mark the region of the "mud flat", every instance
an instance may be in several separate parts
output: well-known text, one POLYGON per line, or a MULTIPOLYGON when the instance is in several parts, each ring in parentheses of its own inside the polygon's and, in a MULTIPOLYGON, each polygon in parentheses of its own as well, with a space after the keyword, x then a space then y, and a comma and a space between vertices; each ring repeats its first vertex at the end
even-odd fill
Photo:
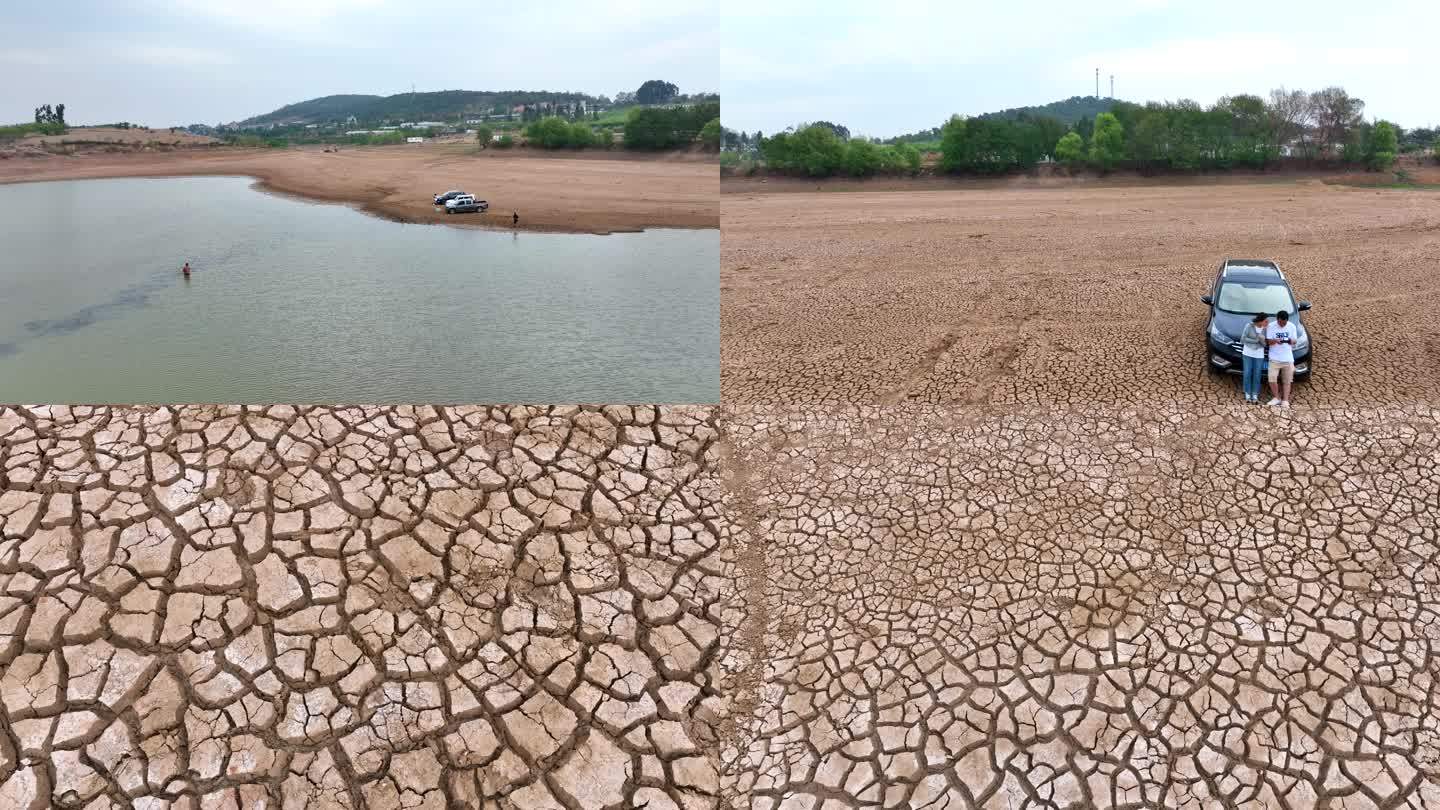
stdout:
POLYGON ((1316 376, 1295 397, 1297 407, 1396 404, 1432 399, 1440 390, 1440 320, 1434 306, 1440 257, 1440 192, 1358 189, 1307 181, 1238 185, 840 193, 722 194, 722 383, 725 402, 787 404, 918 401, 967 407, 1159 402, 1214 403, 1235 397, 1235 387, 1206 376, 1202 341, 1205 307, 1198 301, 1224 257, 1273 258, 1286 270, 1298 295, 1316 306, 1305 318, 1316 339, 1316 376))
POLYGON ((109 177, 211 175, 251 175, 261 180, 265 189, 321 200, 351 203, 371 213, 406 222, 432 222, 452 225, 511 228, 511 211, 520 214, 519 229, 542 231, 601 233, 659 228, 715 228, 719 226, 717 164, 701 155, 681 154, 639 159, 616 155, 617 159, 532 157, 521 154, 478 153, 471 144, 407 145, 389 147, 342 148, 338 153, 317 148, 283 149, 202 149, 114 154, 104 153, 0 160, 0 183, 109 177), (489 215, 448 216, 431 204, 433 194, 455 188, 471 191, 492 204, 489 215))
POLYGON ((0 725, 0 808, 123 807, 177 803, 208 807, 371 808, 713 808, 719 779, 713 752, 720 595, 714 409, 694 408, 0 408, 0 725))

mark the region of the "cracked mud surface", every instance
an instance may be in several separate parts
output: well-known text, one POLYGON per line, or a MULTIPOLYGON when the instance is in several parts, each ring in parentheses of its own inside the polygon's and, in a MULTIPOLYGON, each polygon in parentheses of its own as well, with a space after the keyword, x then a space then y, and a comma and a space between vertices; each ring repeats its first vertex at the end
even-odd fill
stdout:
POLYGON ((699 808, 715 806, 718 779, 713 749, 720 614, 719 485, 713 469, 717 430, 713 408, 598 408, 0 408, 0 807, 375 808, 699 808))
POLYGON ((1203 369, 1204 306, 1199 301, 1225 257, 1270 258, 1281 262, 1298 295, 1316 306, 1305 318, 1316 341, 1316 376, 1296 391, 1296 405, 1340 407, 1402 404, 1435 398, 1440 371, 1440 324, 1431 305, 1440 289, 1440 193, 1342 188, 1311 181, 1224 185, 852 193, 728 193, 722 195, 722 401, 732 404, 839 405, 912 401, 968 407, 1133 404, 1152 400, 1208 405, 1237 398, 1238 383, 1209 378, 1203 369))
POLYGON ((1440 412, 1424 407, 1259 413, 1244 406, 1022 409, 976 413, 911 403, 828 410, 728 407, 722 417, 727 579, 721 757, 724 791, 731 804, 755 808, 1440 807, 1440 505, 1440 412))

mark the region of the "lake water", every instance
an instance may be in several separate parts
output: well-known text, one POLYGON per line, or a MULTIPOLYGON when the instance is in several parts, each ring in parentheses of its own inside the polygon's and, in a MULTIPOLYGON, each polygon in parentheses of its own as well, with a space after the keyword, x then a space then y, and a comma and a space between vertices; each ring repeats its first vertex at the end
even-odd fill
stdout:
POLYGON ((256 191, 250 177, 88 180, 0 186, 0 402, 176 403, 609 402, 711 403, 719 400, 719 230, 668 230, 603 236, 543 234, 393 223, 341 205, 311 203, 256 191), (188 259, 194 272, 187 282, 178 270, 188 259))

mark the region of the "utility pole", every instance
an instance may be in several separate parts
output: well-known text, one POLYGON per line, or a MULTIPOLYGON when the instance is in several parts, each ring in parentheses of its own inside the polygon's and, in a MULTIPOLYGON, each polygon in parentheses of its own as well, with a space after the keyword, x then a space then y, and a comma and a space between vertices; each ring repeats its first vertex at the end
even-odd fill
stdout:
POLYGON ((1100 68, 1096 67, 1095 72, 1095 94, 1096 98, 1099 98, 1099 91, 1100 87, 1099 78, 1099 69, 1100 68))
POLYGON ((1114 75, 1110 73, 1110 97, 1113 101, 1114 97, 1114 75))

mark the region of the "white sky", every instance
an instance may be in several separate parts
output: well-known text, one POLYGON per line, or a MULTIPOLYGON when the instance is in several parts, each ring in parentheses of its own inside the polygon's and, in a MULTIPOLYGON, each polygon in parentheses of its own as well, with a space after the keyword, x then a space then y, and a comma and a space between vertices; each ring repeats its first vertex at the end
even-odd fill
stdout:
POLYGON ((895 5, 856 0, 836 0, 822 4, 774 0, 721 15, 721 85, 724 124, 735 130, 774 132, 802 121, 829 120, 860 134, 884 137, 938 126, 952 113, 973 114, 1094 94, 1094 68, 1101 68, 1101 95, 1108 95, 1109 75, 1115 74, 1115 96, 1132 101, 1192 99, 1207 104, 1224 95, 1251 93, 1263 96, 1277 86, 1310 90, 1338 84, 1366 101, 1365 115, 1410 127, 1440 124, 1440 74, 1425 35, 1440 30, 1440 3, 1378 0, 1360 5, 1320 0, 1305 2, 1114 0, 1098 3, 1063 2, 967 3, 915 0, 895 5))
POLYGON ((718 90, 718 5, 706 0, 546 0, 540 3, 469 0, 78 0, 58 4, 33 0, 4 0, 0 20, 0 124, 32 120, 35 106, 65 102, 72 123, 105 123, 124 120, 156 126, 226 122, 265 113, 289 103, 339 93, 386 95, 417 90, 550 90, 612 95, 656 78, 674 82, 684 93, 718 90))

